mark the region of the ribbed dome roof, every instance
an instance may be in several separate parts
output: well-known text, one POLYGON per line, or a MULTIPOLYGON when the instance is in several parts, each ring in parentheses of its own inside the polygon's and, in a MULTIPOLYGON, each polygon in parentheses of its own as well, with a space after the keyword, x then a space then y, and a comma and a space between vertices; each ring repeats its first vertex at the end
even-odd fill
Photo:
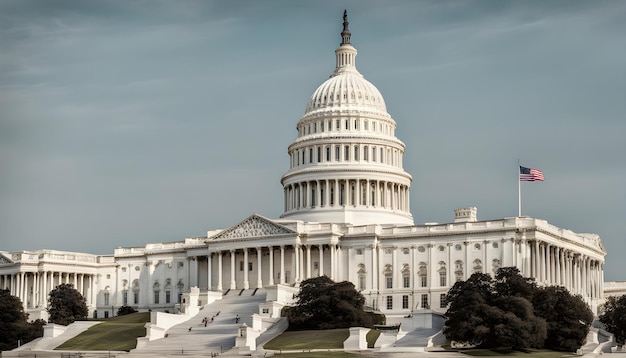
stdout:
POLYGON ((357 70, 355 64, 355 58, 358 52, 350 43, 351 34, 348 28, 347 14, 344 12, 343 30, 341 34, 342 42, 335 52, 336 56, 336 67, 330 78, 318 87, 311 97, 306 108, 305 115, 316 110, 339 106, 346 107, 356 107, 360 109, 368 109, 386 113, 386 106, 383 98, 381 94, 375 86, 364 78, 357 70))
POLYGON ((355 106, 369 108, 386 113, 386 106, 383 97, 376 87, 357 72, 347 71, 333 76, 318 87, 311 97, 307 105, 305 114, 322 108, 341 106, 355 106))

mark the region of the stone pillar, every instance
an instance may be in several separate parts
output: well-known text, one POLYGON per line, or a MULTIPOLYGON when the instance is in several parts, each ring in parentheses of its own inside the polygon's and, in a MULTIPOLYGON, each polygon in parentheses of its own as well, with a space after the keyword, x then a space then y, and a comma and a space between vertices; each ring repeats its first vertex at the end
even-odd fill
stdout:
POLYGON ((207 252, 207 291, 212 291, 212 254, 211 252, 207 252))
POLYGON ((48 273, 47 271, 43 271, 43 285, 42 294, 43 292, 42 301, 42 305, 45 309, 47 306, 47 299, 49 290, 48 289, 47 277, 48 273))
POLYGON ((249 263, 248 248, 244 248, 244 265, 243 269, 244 275, 244 279, 243 288, 245 289, 249 289, 249 263))
POLYGON ((218 279, 217 290, 222 292, 223 288, 223 252, 219 250, 218 255, 218 279))
POLYGON ((312 277, 311 274, 311 245, 306 244, 306 279, 308 279, 312 277))
POLYGON ((285 284, 285 249, 284 245, 281 245, 280 248, 281 252, 280 269, 280 284, 285 284))
POLYGON ((257 288, 261 288, 263 287, 262 276, 262 250, 260 247, 256 247, 257 255, 257 288))
POLYGON ((268 285, 272 287, 275 283, 274 282, 274 249, 273 245, 268 247, 269 251, 269 276, 268 285))
POLYGON ((321 243, 319 246, 318 244, 319 254, 319 276, 323 276, 324 275, 324 271, 323 267, 324 267, 323 249, 323 245, 321 243))
POLYGON ((330 271, 331 277, 330 277, 334 282, 335 278, 335 275, 336 271, 335 262, 336 248, 334 244, 331 244, 330 247, 330 255, 331 267, 330 271))
POLYGON ((231 270, 231 280, 230 289, 232 290, 236 289, 235 267, 235 250, 230 250, 231 270))

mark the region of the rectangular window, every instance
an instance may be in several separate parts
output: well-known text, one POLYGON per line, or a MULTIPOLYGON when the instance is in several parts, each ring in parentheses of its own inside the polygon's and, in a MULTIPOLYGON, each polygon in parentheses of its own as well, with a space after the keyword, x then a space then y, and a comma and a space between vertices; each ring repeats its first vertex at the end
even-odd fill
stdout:
POLYGON ((361 248, 357 249, 356 250, 356 255, 363 255, 363 249, 359 249, 361 248))
POLYGON ((319 269, 319 264, 318 262, 314 262, 313 265, 313 269, 315 270, 319 269))
POLYGON ((405 288, 409 288, 410 286, 410 279, 409 275, 404 275, 403 278, 403 287, 405 288))
POLYGON ((338 119, 337 118, 335 126, 335 130, 339 130, 340 128, 340 120, 338 119))
POLYGON ((420 278, 420 286, 423 287, 427 287, 427 276, 425 275, 421 275, 420 278))
POLYGON ((138 292, 134 292, 134 304, 139 304, 139 294, 138 292))
POLYGON ((107 306, 109 305, 109 301, 110 295, 107 291, 105 294, 104 292, 104 305, 107 306))
POLYGON ((402 308, 404 309, 408 309, 409 307, 409 296, 407 295, 403 295, 402 298, 402 308))
POLYGON ((242 261, 240 261, 239 266, 239 270, 242 271, 244 270, 244 262, 242 261))
POLYGON ((322 132, 324 132, 324 121, 322 121, 321 123, 320 121, 321 131, 322 132))
POLYGON ((165 291, 165 303, 169 304, 171 301, 171 291, 165 291))
POLYGON ((337 146, 335 148, 335 161, 340 161, 340 148, 341 147, 337 146))
POLYGON ((316 121, 313 125, 313 133, 317 133, 317 123, 316 121))
POLYGON ((426 294, 422 294, 421 297, 421 307, 425 309, 427 309, 429 308, 428 299, 428 295, 426 294))
POLYGON ((326 160, 327 162, 330 161, 330 147, 327 147, 326 150, 326 160))
POLYGON ((123 291, 123 305, 128 305, 128 291, 123 291))
POLYGON ((447 285, 447 281, 446 272, 440 272, 440 285, 441 287, 445 287, 447 285))
POLYGON ((358 161, 359 159, 359 148, 360 147, 356 146, 354 148, 354 160, 358 161))
POLYGON ((263 314, 269 314, 269 308, 263 308, 262 311, 263 314))
POLYGON ((344 161, 348 161, 349 159, 349 151, 350 147, 349 146, 345 146, 344 149, 344 161))
POLYGON ((313 161, 313 149, 311 148, 309 148, 309 163, 312 163, 313 161))
POLYGON ((159 300, 160 296, 159 291, 154 291, 154 302, 155 304, 159 304, 159 300))
POLYGON ((348 130, 349 128, 349 121, 347 120, 345 120, 345 129, 348 130))
POLYGON ((367 132, 368 128, 368 120, 365 120, 364 123, 364 128, 367 132))
POLYGON ((252 262, 248 262, 248 271, 252 271, 253 269, 253 264, 252 262))
POLYGON ((447 307, 446 300, 446 294, 440 294, 440 308, 445 308, 447 307))
POLYGON ((322 158, 321 151, 321 147, 318 147, 317 150, 317 161, 318 163, 321 162, 322 158))
POLYGON ((110 279, 111 277, 110 273, 109 275, 108 273, 106 276, 107 279, 110 279))
POLYGON ((386 275, 386 288, 389 289, 393 288, 393 280, 392 276, 388 275, 387 277, 386 275))
POLYGON ((391 296, 387 296, 386 301, 386 306, 387 310, 392 310, 393 308, 393 297, 391 296))
POLYGON ((359 287, 358 289, 362 291, 363 290, 365 290, 366 286, 366 284, 365 279, 366 281, 366 276, 364 275, 359 275, 359 282, 358 280, 359 287))

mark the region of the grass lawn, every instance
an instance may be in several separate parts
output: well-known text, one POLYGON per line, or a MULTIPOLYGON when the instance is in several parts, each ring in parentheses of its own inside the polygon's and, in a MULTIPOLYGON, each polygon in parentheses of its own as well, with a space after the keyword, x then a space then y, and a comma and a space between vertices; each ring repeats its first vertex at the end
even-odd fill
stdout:
POLYGON ((353 358, 358 357, 358 354, 353 353, 341 352, 336 352, 333 351, 329 352, 318 352, 296 353, 283 353, 281 354, 277 352, 274 357, 281 358, 353 358))
POLYGON ((343 348, 343 343, 349 336, 349 329, 346 328, 342 329, 320 330, 294 331, 287 331, 265 344, 263 348, 273 350, 290 350, 313 349, 339 349, 343 348))
POLYGON ((150 312, 140 312, 127 315, 113 317, 109 319, 103 319, 101 323, 91 327, 86 331, 58 346, 55 350, 101 350, 128 351, 136 347, 136 338, 145 336, 146 330, 144 326, 150 319, 150 312))
POLYGON ((525 351, 501 350, 473 349, 466 350, 460 350, 457 352, 472 356, 476 356, 507 357, 525 357, 532 358, 530 357, 553 358, 574 357, 578 356, 573 353, 544 350, 529 349, 525 351))

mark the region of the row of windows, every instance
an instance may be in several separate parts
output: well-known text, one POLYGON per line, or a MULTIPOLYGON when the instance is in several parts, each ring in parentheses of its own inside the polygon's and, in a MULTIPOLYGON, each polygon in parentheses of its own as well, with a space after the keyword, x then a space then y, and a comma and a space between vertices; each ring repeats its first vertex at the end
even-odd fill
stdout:
MULTIPOLYGON (((393 248, 384 248, 384 254, 393 254, 393 248)), ((474 250, 481 250, 482 246, 480 243, 475 243, 473 246, 474 250)), ((402 254, 408 255, 410 252, 410 248, 402 248, 401 250, 402 254)), ((424 246, 417 247, 418 252, 423 253, 426 251, 426 247, 424 246)), ((463 246, 460 244, 456 244, 454 247, 456 251, 461 251, 463 246)), ((357 255, 363 255, 363 248, 358 248, 355 250, 357 255)), ((436 248, 440 252, 444 252, 446 246, 440 245, 436 248)), ((497 249, 500 245, 496 242, 492 242, 492 248, 497 249)))
POLYGON ((367 145, 355 145, 351 147, 350 145, 340 145, 328 145, 324 146, 317 146, 299 149, 291 152, 291 167, 309 164, 327 162, 340 162, 355 161, 376 162, 384 164, 397 165, 401 162, 401 153, 398 149, 372 146, 371 148, 367 145))
MULTIPOLYGON (((128 296, 128 290, 124 290, 122 293, 122 297, 123 305, 129 305, 128 296)), ((172 295, 170 290, 165 290, 165 304, 170 304, 171 302, 172 295)), ((133 303, 131 304, 138 305, 139 303, 139 291, 133 291, 132 293, 133 299, 133 303)), ((154 291, 153 302, 155 304, 160 304, 160 291, 154 291)), ((104 305, 107 306, 109 305, 109 293, 104 293, 104 305)), ((181 301, 182 293, 178 293, 178 302, 180 305, 181 301)))
MULTIPOLYGON (((430 305, 428 299, 428 294, 422 294, 420 297, 420 307, 424 309, 429 309, 430 305)), ((394 308, 393 300, 393 296, 386 296, 386 310, 393 310, 394 308)), ((402 309, 410 309, 409 302, 409 295, 402 295, 402 309)), ((446 308, 447 304, 446 303, 446 294, 440 294, 440 308, 446 308)))
POLYGON ((388 135, 393 135, 393 126, 384 122, 365 119, 328 119, 326 120, 321 120, 299 126, 298 131, 299 136, 335 131, 349 131, 354 130, 359 131, 363 130, 364 131, 382 133, 388 135))

